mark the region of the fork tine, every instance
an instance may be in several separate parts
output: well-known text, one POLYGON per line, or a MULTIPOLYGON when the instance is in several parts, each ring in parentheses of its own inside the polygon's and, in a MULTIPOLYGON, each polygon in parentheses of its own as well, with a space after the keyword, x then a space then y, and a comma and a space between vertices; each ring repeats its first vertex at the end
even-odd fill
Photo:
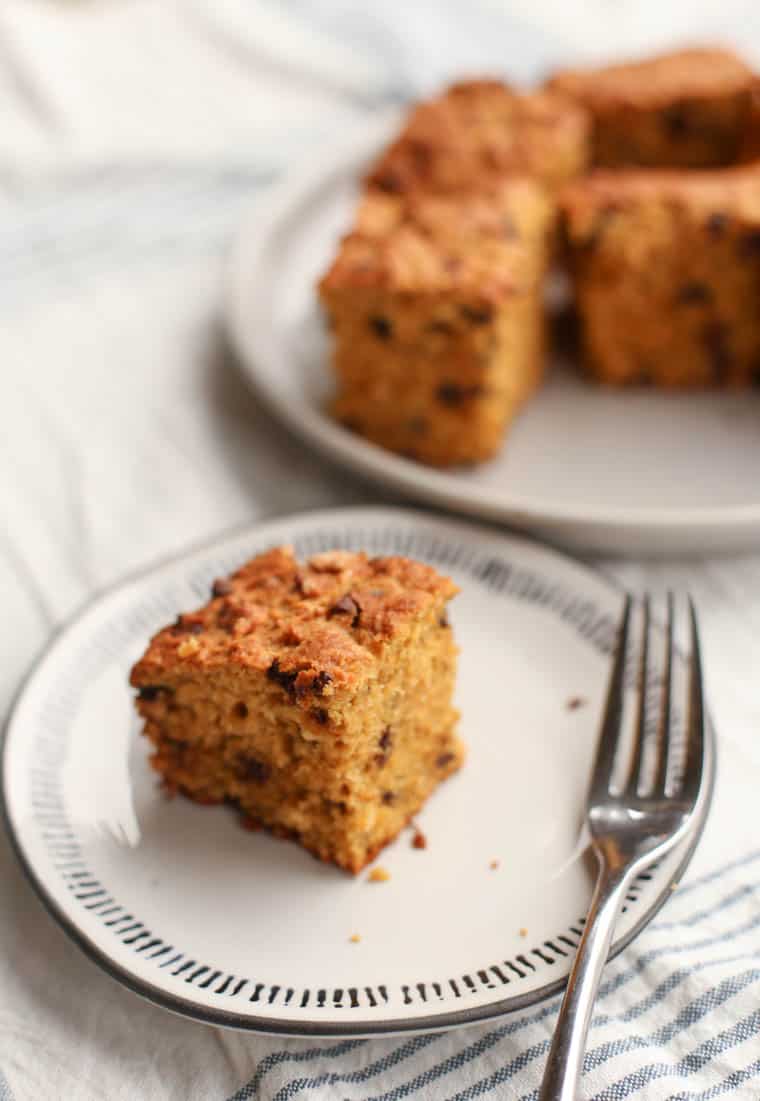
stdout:
POLYGON ((650 615, 650 598, 647 593, 642 600, 643 612, 643 619, 641 649, 639 664, 638 687, 639 693, 634 747, 627 788, 628 792, 635 793, 640 790, 642 778, 643 751, 647 713, 646 714, 650 615))
POLYGON ((686 750, 686 761, 681 789, 684 797, 691 799, 696 799, 702 778, 704 751, 704 701, 701 650, 696 612, 693 599, 689 596, 689 604, 691 631, 691 656, 689 672, 689 689, 686 750))
POLYGON ((665 647, 662 694, 657 736, 657 767, 653 785, 653 794, 664 795, 667 781, 669 753, 669 737, 671 729, 673 656, 674 642, 674 597, 671 590, 667 595, 667 608, 665 632, 665 647))
POLYGON ((609 791, 619 738, 623 706, 623 695, 625 664, 628 641, 632 600, 630 595, 626 595, 623 611, 619 628, 617 646, 610 678, 604 716, 601 727, 591 783, 591 793, 606 795, 609 791))

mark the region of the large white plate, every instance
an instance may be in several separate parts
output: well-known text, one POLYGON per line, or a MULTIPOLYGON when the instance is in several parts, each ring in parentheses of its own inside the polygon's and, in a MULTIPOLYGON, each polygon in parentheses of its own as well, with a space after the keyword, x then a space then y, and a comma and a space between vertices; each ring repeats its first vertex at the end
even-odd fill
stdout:
POLYGON ((341 232, 348 227, 362 167, 399 124, 396 114, 370 122, 287 179, 241 231, 234 251, 226 295, 226 315, 229 331, 247 377, 275 414, 309 442, 357 472, 418 499, 477 516, 529 528, 556 542, 583 548, 624 553, 706 552, 756 547, 760 540, 760 393, 668 394, 656 391, 612 391, 586 383, 567 365, 555 364, 545 387, 524 410, 498 458, 474 470, 436 471, 371 445, 333 422, 323 411, 331 389, 326 341, 314 293, 314 281, 325 268, 341 232))
MULTIPOLYGON (((259 527, 156 568, 101 597, 59 636, 27 682, 10 718, 3 754, 3 798, 10 835, 29 877, 50 911, 88 954, 125 985, 170 1009, 220 1025, 291 1034, 333 1035, 432 1029, 491 1018, 546 997, 564 983, 590 896, 591 877, 577 840, 622 594, 600 576, 560 555, 516 537, 401 510, 358 509, 305 515, 259 527), (378 885, 320 864, 294 844, 244 831, 231 811, 161 796, 134 714, 127 674, 150 634, 177 614, 206 600, 211 581, 266 546, 291 541, 303 556, 336 545, 382 553, 409 553, 450 573, 463 589, 452 605, 451 621, 462 650, 457 692, 469 757, 461 773, 445 782, 418 817, 429 847, 417 851, 407 830, 380 858, 392 876, 378 885), (132 788, 143 840, 133 849, 102 837, 86 825, 91 801, 122 799, 122 732, 128 733, 132 788)), ((662 902, 691 853, 687 845, 634 884, 618 928, 616 950, 634 936, 662 902)))

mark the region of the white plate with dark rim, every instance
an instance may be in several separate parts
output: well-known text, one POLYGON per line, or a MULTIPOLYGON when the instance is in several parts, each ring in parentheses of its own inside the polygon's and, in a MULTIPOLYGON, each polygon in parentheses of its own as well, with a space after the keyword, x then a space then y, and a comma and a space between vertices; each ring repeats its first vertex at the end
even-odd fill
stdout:
POLYGON ((565 545, 618 553, 698 553, 746 549, 760 545, 760 393, 669 394, 656 391, 614 391, 585 383, 568 364, 554 364, 543 390, 525 407, 497 459, 472 470, 438 471, 382 450, 339 426, 324 412, 331 389, 326 337, 314 294, 314 282, 327 265, 340 234, 349 227, 362 168, 399 126, 396 112, 367 122, 289 176, 241 229, 232 258, 225 300, 227 327, 247 378, 274 414, 312 445, 358 473, 417 499, 472 515, 527 528, 565 545))
MULTIPOLYGON (((3 752, 3 796, 7 826, 22 865, 47 908, 86 953, 120 982, 163 1007, 215 1024, 270 1033, 332 1035, 425 1031, 486 1020, 546 998, 564 984, 590 895, 591 875, 577 839, 622 596, 603 576, 545 547, 483 528, 399 509, 359 508, 306 514, 268 523, 160 565, 99 597, 57 637, 23 687, 8 723, 3 752), (463 771, 442 786, 417 818, 429 847, 415 850, 408 830, 379 858, 392 877, 379 885, 319 863, 295 845, 242 830, 233 811, 162 797, 135 719, 126 675, 150 635, 179 611, 205 602, 212 580, 268 546, 290 541, 301 556, 334 546, 415 556, 452 575, 463 589, 450 610, 461 650, 457 695, 469 756, 463 771), (83 801, 91 790, 121 799, 120 732, 127 733, 132 796, 142 835, 138 846, 119 845, 89 829, 83 801)), ((693 840, 635 883, 618 927, 615 952, 633 938, 663 902, 691 855, 693 840)))

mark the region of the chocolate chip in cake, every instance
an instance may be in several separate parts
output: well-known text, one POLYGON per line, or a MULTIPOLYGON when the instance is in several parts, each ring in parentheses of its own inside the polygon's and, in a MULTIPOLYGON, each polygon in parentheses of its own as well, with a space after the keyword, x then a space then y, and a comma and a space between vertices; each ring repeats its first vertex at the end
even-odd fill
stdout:
POLYGON ((455 755, 450 752, 439 754, 435 762, 437 768, 443 768, 447 766, 455 759, 455 755))
POLYGON ((267 670, 267 678, 272 681, 278 684, 289 693, 293 693, 295 681, 298 675, 297 671, 285 671, 281 669, 278 658, 275 658, 267 670))
POLYGON ((740 257, 745 259, 760 258, 760 230, 755 230, 742 235, 738 241, 738 252, 740 257))
POLYGON ((408 149, 416 169, 423 172, 429 167, 432 156, 432 148, 430 142, 417 139, 408 141, 408 149))
POLYGON ((160 685, 144 685, 138 688, 138 698, 145 701, 154 701, 162 695, 171 691, 168 687, 160 685))
POLYGON ((713 373, 718 380, 723 380, 731 370, 734 362, 733 355, 729 346, 728 337, 728 331, 726 325, 721 322, 711 322, 703 329, 703 342, 713 373))
POLYGON ((316 695, 323 695, 325 687, 332 682, 332 678, 330 674, 325 671, 320 671, 315 677, 312 683, 312 689, 316 695))
POLYGON ((384 805, 388 806, 392 805, 395 801, 397 797, 395 792, 391 791, 386 791, 382 793, 381 800, 384 805))
POLYGON ((439 385, 436 390, 436 399, 443 404, 453 408, 460 406, 467 401, 482 395, 484 391, 482 386, 475 384, 464 386, 454 383, 446 382, 439 385))
POLYGON ((446 610, 444 610, 441 614, 438 621, 438 625, 443 628, 449 628, 450 626, 446 610))
POLYGON ((369 324, 371 329, 378 338, 385 341, 389 341, 392 337, 393 327, 390 320, 382 316, 373 316, 369 318, 369 324))
POLYGON ((265 783, 271 775, 271 766, 257 758, 247 754, 241 754, 238 758, 236 773, 239 779, 259 783, 265 783))
POLYGON ((204 624, 197 620, 193 620, 181 614, 177 618, 171 629, 173 634, 187 634, 196 635, 202 633, 204 629, 204 624))
POLYGON ((311 714, 315 721, 324 726, 329 723, 329 715, 328 711, 322 708, 312 709, 311 714))
POLYGON ((403 183, 402 179, 398 173, 391 170, 387 170, 374 177, 374 182, 380 189, 392 194, 399 193, 403 187, 403 183))
POLYGON ((706 224, 707 231, 712 237, 717 238, 721 237, 725 232, 728 222, 728 217, 725 213, 719 212, 714 212, 708 218, 706 224))
POLYGON ((354 597, 349 592, 343 596, 328 610, 327 617, 331 618, 344 615, 351 616, 351 627, 354 628, 358 626, 361 618, 361 607, 354 597))
POLYGON ((703 304, 712 300, 712 292, 710 287, 705 283, 698 281, 690 281, 683 284, 679 289, 676 296, 676 303, 682 305, 703 304))
POLYGON ((449 335, 455 331, 455 327, 451 321, 442 318, 432 320, 427 326, 428 331, 437 332, 442 334, 449 335))
POLYGON ((661 118, 664 126, 668 134, 671 138, 679 138, 689 134, 691 127, 687 111, 683 104, 673 104, 664 109, 661 113, 661 118))
POLYGON ((464 318, 474 325, 481 325, 486 324, 492 320, 493 316, 493 307, 485 304, 477 307, 465 306, 461 306, 461 312, 464 318))
POLYGON ((240 701, 235 704, 233 711, 236 718, 244 719, 244 718, 248 717, 249 711, 248 707, 245 702, 240 701))
POLYGON ((383 767, 387 761, 391 752, 392 740, 392 732, 390 726, 386 726, 381 735, 378 744, 380 752, 375 757, 375 762, 378 767, 383 767))
POLYGON ((232 591, 233 587, 230 581, 225 578, 221 578, 214 581, 211 590, 213 597, 220 597, 229 595, 232 591))
POLYGON ((232 634, 236 623, 242 616, 242 610, 232 602, 225 599, 218 609, 216 620, 216 624, 218 628, 232 634))

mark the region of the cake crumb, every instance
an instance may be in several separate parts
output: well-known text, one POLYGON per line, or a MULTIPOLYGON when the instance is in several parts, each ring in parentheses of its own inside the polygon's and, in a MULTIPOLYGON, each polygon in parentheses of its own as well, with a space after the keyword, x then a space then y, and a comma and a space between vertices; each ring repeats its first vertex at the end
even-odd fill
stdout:
POLYGON ((677 881, 672 883, 670 888, 671 892, 675 892, 678 888, 679 884, 677 881))
POLYGON ((415 824, 414 828, 414 832, 412 840, 412 846, 414 849, 423 850, 427 848, 427 837, 415 824))
POLYGON ((528 932, 529 931, 525 928, 523 927, 519 929, 519 933, 520 937, 526 937, 528 932))
POLYGON ((360 935, 356 934, 352 934, 349 938, 350 943, 354 943, 355 944, 360 943, 361 939, 360 935))
POLYGON ((578 696, 573 696, 566 701, 566 709, 570 711, 576 710, 586 705, 587 701, 585 698, 578 696))
POLYGON ((390 881, 391 876, 387 869, 381 866, 377 866, 370 871, 368 878, 368 882, 375 883, 390 881))
POLYGON ((489 868, 492 870, 497 870, 500 865, 500 861, 497 859, 492 859, 489 864, 489 868))

